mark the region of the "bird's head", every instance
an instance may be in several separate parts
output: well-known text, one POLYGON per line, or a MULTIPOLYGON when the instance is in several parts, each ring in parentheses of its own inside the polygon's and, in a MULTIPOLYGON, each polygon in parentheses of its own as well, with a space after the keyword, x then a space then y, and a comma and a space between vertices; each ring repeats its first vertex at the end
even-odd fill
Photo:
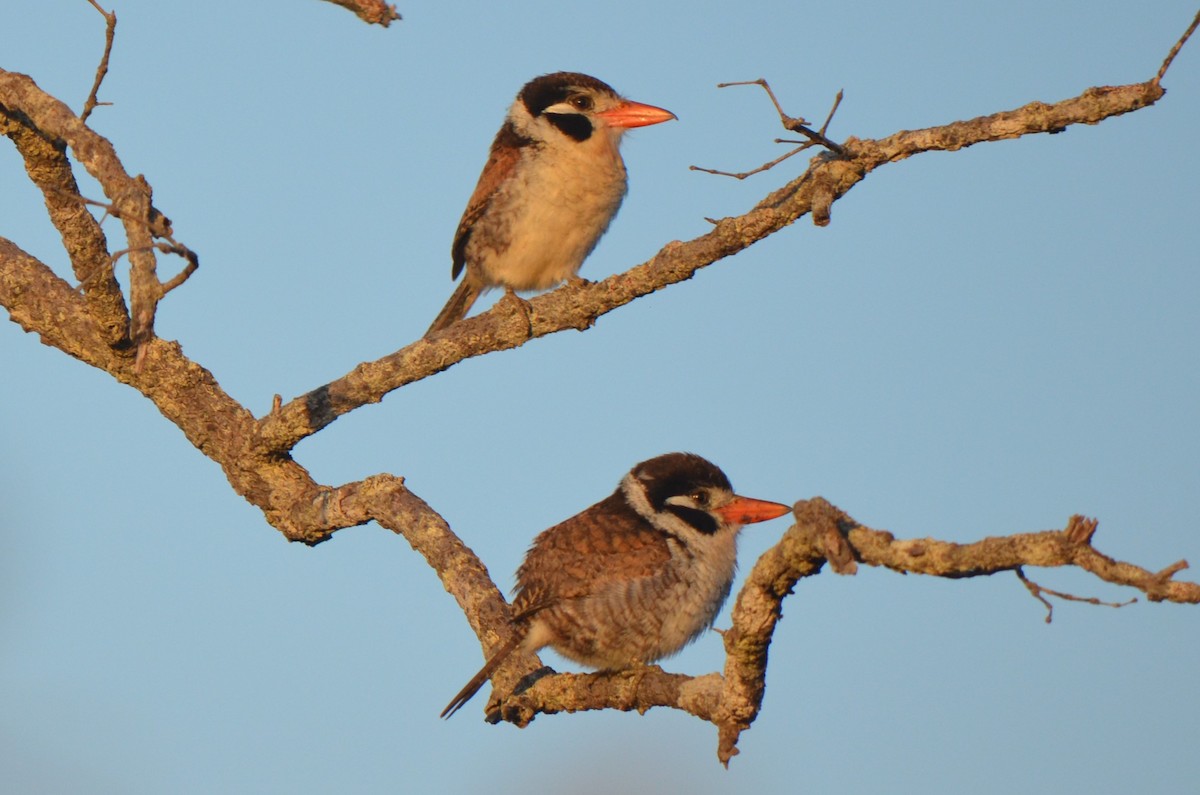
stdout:
POLYGON ((519 132, 537 141, 560 135, 576 142, 587 141, 598 132, 606 132, 618 138, 626 129, 656 124, 677 118, 674 114, 662 108, 624 99, 607 83, 585 74, 572 72, 557 72, 535 78, 523 87, 510 112, 510 117, 519 132))
POLYGON ((622 489, 626 499, 637 513, 660 529, 683 538, 696 536, 709 537, 724 533, 735 533, 745 525, 777 518, 791 510, 787 505, 737 495, 721 469, 700 456, 689 453, 669 453, 645 461, 635 466, 623 480, 622 489))

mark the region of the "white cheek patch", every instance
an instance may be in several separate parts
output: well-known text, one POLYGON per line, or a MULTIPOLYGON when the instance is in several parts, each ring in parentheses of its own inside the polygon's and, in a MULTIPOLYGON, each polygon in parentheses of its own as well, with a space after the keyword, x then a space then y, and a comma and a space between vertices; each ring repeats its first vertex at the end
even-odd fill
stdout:
POLYGON ((566 102, 560 102, 545 108, 541 114, 578 114, 579 110, 566 102))

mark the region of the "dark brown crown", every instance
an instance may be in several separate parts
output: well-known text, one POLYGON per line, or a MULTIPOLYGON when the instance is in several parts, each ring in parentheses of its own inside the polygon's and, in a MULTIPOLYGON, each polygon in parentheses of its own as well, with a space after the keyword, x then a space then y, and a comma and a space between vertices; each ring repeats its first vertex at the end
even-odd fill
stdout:
POLYGON ((557 72, 536 77, 522 88, 519 98, 533 117, 540 116, 547 108, 564 101, 574 94, 590 92, 595 93, 607 93, 616 97, 616 93, 607 83, 585 74, 572 72, 557 72))
POLYGON ((720 529, 717 520, 709 512, 666 502, 671 497, 690 494, 698 490, 713 488, 732 491, 730 481, 720 468, 700 456, 689 453, 668 453, 640 463, 632 469, 633 477, 644 486, 648 501, 655 511, 674 513, 700 532, 711 534, 720 529))

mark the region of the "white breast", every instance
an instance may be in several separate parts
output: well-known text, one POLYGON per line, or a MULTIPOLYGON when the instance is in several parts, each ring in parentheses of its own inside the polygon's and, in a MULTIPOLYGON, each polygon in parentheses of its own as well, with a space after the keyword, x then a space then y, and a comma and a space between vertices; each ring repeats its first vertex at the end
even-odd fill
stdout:
POLYGON ((736 563, 736 535, 732 533, 720 533, 704 540, 710 543, 689 561, 677 560, 671 563, 685 568, 687 573, 675 587, 674 592, 664 599, 664 620, 661 632, 660 656, 669 656, 677 652, 711 626, 730 591, 736 563))

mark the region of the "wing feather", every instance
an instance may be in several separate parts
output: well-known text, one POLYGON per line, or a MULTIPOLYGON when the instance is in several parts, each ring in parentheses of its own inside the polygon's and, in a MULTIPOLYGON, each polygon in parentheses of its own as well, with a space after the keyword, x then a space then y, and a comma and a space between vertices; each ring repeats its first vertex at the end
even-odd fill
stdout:
POLYGON ((547 530, 537 538, 517 573, 518 591, 514 604, 515 613, 528 615, 562 601, 600 593, 611 584, 658 573, 672 556, 667 537, 636 515, 619 492, 566 521, 547 530))
POLYGON ((488 159, 467 205, 456 231, 452 248, 452 278, 457 278, 465 266, 466 247, 474 227, 485 212, 501 186, 519 162, 526 147, 535 146, 534 140, 518 133, 511 121, 506 121, 497 134, 491 146, 488 159))

